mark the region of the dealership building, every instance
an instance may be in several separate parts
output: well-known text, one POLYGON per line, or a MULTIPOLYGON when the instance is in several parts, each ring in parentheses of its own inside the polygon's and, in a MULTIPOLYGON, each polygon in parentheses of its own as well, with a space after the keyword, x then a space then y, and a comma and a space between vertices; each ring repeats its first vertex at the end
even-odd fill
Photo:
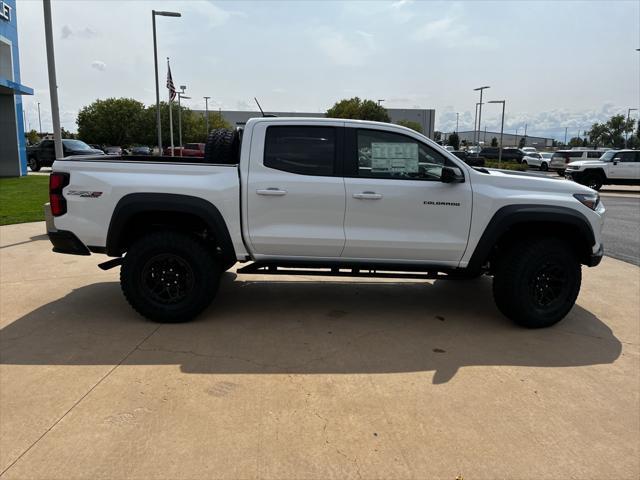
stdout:
POLYGON ((0 0, 0 177, 27 175, 26 141, 25 140, 22 95, 33 95, 33 89, 22 85, 20 77, 18 38, 15 0, 0 0))
MULTIPOLYGON (((405 120, 416 122, 421 125, 422 133, 432 139, 434 135, 435 109, 400 109, 386 108, 387 112, 393 123, 405 120)), ((224 120, 233 125, 240 125, 245 123, 251 118, 261 117, 263 115, 258 111, 248 111, 221 110, 217 111, 209 111, 221 114, 224 120)), ((324 118, 326 114, 315 112, 265 112, 271 115, 275 115, 278 117, 303 117, 324 118)), ((205 112, 201 110, 197 112, 204 114, 205 112)))
MULTIPOLYGON (((508 147, 517 147, 522 139, 524 139, 524 146, 533 147, 540 149, 551 148, 553 145, 553 139, 551 138, 503 133, 503 146, 508 147)), ((484 131, 486 130, 476 131, 462 131, 458 132, 460 141, 465 141, 469 144, 474 144, 477 140, 480 145, 490 145, 494 137, 500 142, 500 132, 484 131)), ((445 142, 452 132, 443 134, 445 142)))

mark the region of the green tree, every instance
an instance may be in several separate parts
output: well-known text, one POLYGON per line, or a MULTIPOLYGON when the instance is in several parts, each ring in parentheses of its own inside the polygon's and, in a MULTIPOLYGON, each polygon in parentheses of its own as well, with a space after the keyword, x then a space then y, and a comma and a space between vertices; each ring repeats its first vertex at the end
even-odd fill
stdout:
POLYGON ((454 150, 459 150, 460 146, 460 140, 459 135, 455 132, 448 136, 448 144, 454 147, 454 150))
POLYGON ((124 146, 133 144, 138 134, 141 115, 144 110, 144 105, 139 101, 128 98, 109 98, 104 100, 97 100, 81 109, 76 120, 78 127, 78 137, 87 143, 124 146))
POLYGON ((583 143, 582 139, 579 137, 572 137, 569 141, 568 145, 571 147, 581 147, 583 143))
MULTIPOLYGON (((181 107, 182 121, 182 135, 183 143, 205 143, 207 138, 206 125, 206 119, 204 114, 199 112, 195 112, 183 106, 181 107)), ((152 105, 145 108, 140 116, 136 135, 134 143, 145 145, 153 145, 157 144, 156 115, 156 106, 152 105)), ((167 102, 160 102, 160 108, 163 146, 170 146, 169 110, 167 102)), ((216 112, 209 112, 209 129, 224 128, 231 128, 230 124, 224 120, 220 114, 216 112)), ((179 145, 179 128, 178 105, 172 105, 172 118, 174 138, 174 145, 179 145)))
POLYGON ((38 143, 40 141, 40 137, 35 129, 33 129, 28 132, 25 135, 28 143, 31 145, 38 143))
POLYGON ((493 137, 491 141, 491 146, 494 147, 498 147, 498 139, 495 137, 493 137))
POLYGON ((423 133, 422 126, 417 122, 409 120, 404 119, 399 121, 398 120, 397 124, 411 129, 419 133, 423 133))
POLYGON ((61 138, 66 139, 74 139, 78 136, 77 135, 67 130, 63 127, 61 127, 61 138))
POLYGON ((358 97, 354 97, 350 99, 344 99, 335 103, 331 108, 326 111, 326 116, 330 118, 340 118, 353 119, 368 120, 386 122, 391 122, 390 117, 385 109, 372 100, 362 100, 358 97))
POLYGON ((600 146, 606 146, 610 142, 610 138, 608 130, 606 124, 594 123, 588 133, 590 142, 596 148, 600 146))
POLYGON ((635 121, 632 119, 627 120, 623 114, 619 114, 611 117, 607 122, 602 124, 598 123, 593 124, 591 129, 588 133, 590 141, 596 147, 601 146, 617 148, 623 148, 625 141, 625 135, 633 132, 635 121))
POLYGON ((519 148, 523 148, 525 145, 525 138, 523 137, 521 137, 519 141, 518 146, 519 148))

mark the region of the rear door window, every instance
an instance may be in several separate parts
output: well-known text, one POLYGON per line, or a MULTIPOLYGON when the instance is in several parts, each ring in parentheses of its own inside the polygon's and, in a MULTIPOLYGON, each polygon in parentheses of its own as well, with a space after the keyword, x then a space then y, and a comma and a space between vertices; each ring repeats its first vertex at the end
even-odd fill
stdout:
POLYGON ((335 173, 336 153, 336 127, 292 126, 269 126, 266 132, 264 163, 266 167, 303 175, 330 176, 335 173))

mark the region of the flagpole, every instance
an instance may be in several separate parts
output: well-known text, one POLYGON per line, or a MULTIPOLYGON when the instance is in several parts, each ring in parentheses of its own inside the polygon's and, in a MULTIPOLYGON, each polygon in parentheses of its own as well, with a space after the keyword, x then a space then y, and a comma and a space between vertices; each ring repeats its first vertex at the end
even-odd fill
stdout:
MULTIPOLYGON (((172 112, 172 105, 171 92, 169 89, 169 119, 170 135, 171 155, 173 158, 174 154, 174 140, 173 133, 172 112)), ((167 60, 168 72, 170 68, 169 63, 169 57, 167 57, 167 60)))

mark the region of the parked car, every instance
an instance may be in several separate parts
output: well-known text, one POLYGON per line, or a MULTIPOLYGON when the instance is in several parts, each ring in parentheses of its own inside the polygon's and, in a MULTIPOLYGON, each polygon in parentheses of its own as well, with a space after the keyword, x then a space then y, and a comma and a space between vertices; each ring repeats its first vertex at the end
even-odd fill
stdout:
MULTIPOLYGON (((174 156, 193 157, 204 157, 205 145, 204 143, 188 143, 181 147, 174 147, 174 156)), ((166 147, 164 150, 164 155, 171 156, 171 147, 166 147)))
POLYGON ((459 150, 454 150, 450 152, 462 160, 467 164, 473 167, 483 167, 485 164, 485 158, 475 155, 470 155, 468 152, 459 150))
POLYGON ((612 150, 605 152, 598 160, 589 160, 575 161, 568 164, 565 171, 565 178, 572 180, 596 190, 600 190, 603 185, 615 184, 616 185, 640 185, 640 151, 636 150, 612 150))
MULTIPOLYGON (((34 146, 27 147, 27 161, 28 165, 32 171, 37 172, 43 167, 51 167, 55 160, 55 148, 53 140, 43 140, 34 146)), ((102 150, 96 149, 79 140, 71 139, 62 139, 63 157, 82 155, 105 155, 102 150)))
POLYGON ((108 146, 110 147, 105 147, 104 152, 107 155, 123 155, 124 153, 122 148, 118 146, 108 146))
POLYGON ((533 152, 528 152, 523 158, 521 163, 525 164, 529 167, 536 167, 540 170, 547 171, 549 167, 550 155, 546 159, 541 153, 533 152))
POLYGON ((142 315, 158 322, 183 322, 200 314, 214 298, 222 273, 238 262, 248 262, 236 274, 284 274, 372 277, 472 278, 484 274, 492 275, 494 298, 501 312, 519 324, 531 328, 547 327, 561 320, 572 309, 581 285, 581 265, 596 266, 603 256, 601 233, 605 210, 596 191, 575 183, 506 172, 472 168, 425 136, 398 125, 342 119, 261 117, 249 119, 241 136, 238 130, 214 130, 209 137, 203 161, 197 165, 182 157, 164 157, 150 166, 145 157, 128 157, 128 162, 117 162, 118 157, 66 158, 55 162, 50 184, 50 212, 46 215, 48 235, 57 253, 81 254, 104 253, 114 258, 100 265, 104 269, 121 266, 120 279, 125 299, 142 315))
MULTIPOLYGON (((516 161, 521 164, 522 159, 526 154, 519 148, 508 147, 502 149, 502 160, 507 161, 516 161)), ((487 159, 496 160, 499 158, 499 147, 483 147, 479 154, 481 156, 487 159)))
POLYGON ((105 147, 103 145, 93 144, 87 144, 92 148, 98 150, 100 150, 104 152, 105 147))
POLYGON ((146 146, 135 146, 130 148, 130 154, 133 155, 151 155, 152 152, 150 148, 146 146))
POLYGON ((600 150, 575 150, 559 150, 554 153, 549 164, 549 170, 557 172, 560 176, 564 176, 567 164, 575 161, 586 160, 593 160, 598 159, 603 155, 604 151, 600 150))

